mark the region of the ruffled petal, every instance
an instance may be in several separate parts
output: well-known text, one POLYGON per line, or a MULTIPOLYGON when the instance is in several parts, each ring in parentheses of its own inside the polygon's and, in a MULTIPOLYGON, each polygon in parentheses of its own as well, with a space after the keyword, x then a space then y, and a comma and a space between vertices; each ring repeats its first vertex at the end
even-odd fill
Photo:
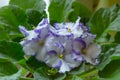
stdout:
POLYGON ((86 44, 86 46, 90 46, 88 45, 94 42, 93 41, 95 38, 97 36, 90 33, 84 33, 82 37, 83 40, 86 44))
POLYGON ((72 53, 71 56, 72 54, 72 59, 77 62, 81 62, 80 63, 86 60, 84 58, 82 55, 83 54, 75 54, 73 51, 72 53))
POLYGON ((58 58, 55 54, 50 53, 52 54, 48 55, 50 54, 46 55, 45 62, 45 63, 51 67, 57 63, 55 62, 59 59, 58 58))
POLYGON ((59 49, 60 44, 58 40, 57 42, 54 37, 49 37, 46 41, 45 46, 47 51, 52 51, 53 50, 59 53, 60 51, 60 47, 59 49))
POLYGON ((94 43, 90 45, 89 46, 86 50, 87 50, 86 54, 84 56, 87 62, 88 62, 95 65, 96 63, 97 65, 96 59, 100 53, 101 51, 101 46, 95 43, 94 43))
POLYGON ((19 26, 19 29, 21 33, 25 36, 28 36, 29 35, 28 31, 25 27, 21 26, 19 26))
POLYGON ((77 18, 76 22, 73 27, 72 32, 74 34, 74 38, 78 38, 79 37, 83 34, 83 30, 81 26, 79 25, 80 23, 80 17, 78 17, 78 20, 77 18))
POLYGON ((69 65, 65 63, 67 62, 65 62, 62 60, 61 59, 62 63, 61 66, 59 70, 60 73, 64 73, 70 71, 72 69, 68 66, 69 65))
POLYGON ((46 18, 42 20, 35 29, 34 31, 39 34, 39 37, 44 40, 44 38, 45 40, 47 36, 48 38, 49 32, 50 24, 49 24, 47 19, 46 18))
POLYGON ((45 27, 46 23, 48 26, 49 23, 47 18, 46 18, 42 19, 42 20, 38 25, 36 29, 42 28, 45 27))
POLYGON ((25 44, 23 47, 23 51, 24 51, 26 55, 35 55, 37 51, 38 51, 40 46, 39 47, 38 42, 33 41, 29 41, 31 42, 25 44))
POLYGON ((84 48, 86 48, 86 43, 84 42, 85 41, 80 38, 78 38, 74 40, 73 43, 73 51, 77 54, 83 53, 80 51, 84 48))
POLYGON ((68 64, 70 68, 74 68, 79 66, 81 64, 82 60, 81 61, 77 61, 74 59, 72 58, 75 57, 71 54, 67 54, 65 57, 64 62, 65 60, 66 64, 68 64))
POLYGON ((46 50, 45 47, 39 47, 39 49, 36 54, 35 56, 37 60, 41 61, 45 61, 46 54, 46 50))

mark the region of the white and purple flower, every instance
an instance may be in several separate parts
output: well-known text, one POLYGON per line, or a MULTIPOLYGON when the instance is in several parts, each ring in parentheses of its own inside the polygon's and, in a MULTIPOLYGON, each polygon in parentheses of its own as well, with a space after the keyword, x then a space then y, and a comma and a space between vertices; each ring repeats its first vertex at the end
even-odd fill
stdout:
MULTIPOLYGON (((76 54, 77 55, 82 54, 80 55, 84 56, 85 61, 94 65, 96 65, 98 62, 96 58, 97 58, 101 51, 101 48, 99 44, 98 46, 98 44, 93 42, 93 41, 95 37, 96 36, 89 33, 86 33, 82 35, 86 35, 84 37, 82 36, 79 38, 74 39, 73 44, 73 50, 76 54)), ((77 57, 79 57, 78 55, 77 57)))
POLYGON ((38 56, 40 54, 42 55, 38 57, 40 58, 38 59, 43 60, 45 54, 43 53, 45 53, 45 49, 44 45, 45 41, 49 35, 49 28, 50 26, 47 19, 43 19, 34 30, 27 31, 29 30, 25 29, 25 27, 19 26, 20 30, 23 34, 25 37, 26 38, 22 39, 24 40, 19 43, 23 46, 23 51, 24 51, 26 55, 30 55, 34 56, 34 55, 38 56))
POLYGON ((78 21, 80 21, 80 17, 79 16, 75 23, 55 23, 54 26, 56 30, 53 30, 54 34, 55 32, 59 34, 59 35, 63 35, 70 34, 74 36, 74 39, 80 37, 83 33, 84 31, 88 31, 88 28, 83 25, 83 24, 78 21))
POLYGON ((73 59, 72 48, 72 39, 71 38, 67 38, 61 37, 67 40, 63 41, 65 42, 61 41, 62 39, 57 40, 55 39, 59 37, 50 37, 46 42, 46 46, 45 44, 47 51, 47 55, 46 56, 45 63, 51 67, 56 68, 58 69, 60 73, 66 73, 64 72, 69 71, 73 68, 77 67, 81 64, 82 60, 82 56, 81 58, 81 61, 77 61, 73 59))
POLYGON ((79 66, 81 63, 82 62, 87 62, 91 64, 95 65, 98 63, 96 58, 97 58, 101 51, 101 46, 95 43, 94 44, 94 39, 96 36, 90 33, 88 28, 81 23, 80 24, 80 19, 79 17, 75 23, 55 23, 53 28, 50 24, 49 24, 47 19, 43 19, 34 30, 29 30, 31 31, 26 30, 24 27, 20 26, 20 30, 23 34, 25 37, 25 39, 24 40, 20 42, 23 47, 23 50, 27 56, 28 55, 35 56, 37 60, 44 62, 49 66, 53 68, 57 68, 60 73, 64 73, 69 71, 74 68, 79 66))

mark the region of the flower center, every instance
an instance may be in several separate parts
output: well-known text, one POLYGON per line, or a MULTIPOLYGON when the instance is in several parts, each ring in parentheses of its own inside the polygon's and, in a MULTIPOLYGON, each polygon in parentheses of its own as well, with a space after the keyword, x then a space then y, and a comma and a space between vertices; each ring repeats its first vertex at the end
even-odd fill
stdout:
POLYGON ((58 54, 59 59, 60 58, 64 58, 64 55, 62 54, 58 54))
POLYGON ((71 32, 71 29, 69 28, 66 30, 69 32, 71 32))
POLYGON ((44 41, 42 40, 40 40, 39 43, 40 46, 43 46, 44 45, 44 41))
POLYGON ((87 50, 86 49, 82 49, 82 53, 85 54, 86 54, 87 50))
POLYGON ((33 26, 32 29, 35 29, 37 27, 33 26))

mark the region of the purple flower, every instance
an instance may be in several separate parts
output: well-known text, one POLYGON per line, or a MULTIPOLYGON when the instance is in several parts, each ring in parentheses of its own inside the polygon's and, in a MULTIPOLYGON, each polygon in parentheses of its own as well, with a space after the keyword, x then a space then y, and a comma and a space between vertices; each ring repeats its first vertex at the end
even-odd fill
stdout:
POLYGON ((83 33, 85 28, 85 26, 81 25, 82 24, 78 21, 80 21, 80 16, 76 21, 75 23, 55 23, 54 25, 55 29, 53 30, 52 31, 52 32, 57 33, 57 34, 62 36, 63 35, 69 35, 70 34, 74 36, 74 38, 80 37, 83 33), (84 28, 84 29, 83 30, 83 28, 84 28))
POLYGON ((73 43, 73 50, 74 50, 76 54, 81 54, 84 58, 86 61, 87 62, 92 64, 95 65, 98 63, 96 58, 97 58, 101 51, 101 49, 100 45, 97 44, 93 42, 93 41, 96 36, 91 34, 92 33, 84 32, 81 37, 74 40, 73 43))
POLYGON ((56 38, 57 38, 59 37, 51 37, 46 41, 46 46, 45 44, 47 51, 47 55, 46 56, 45 63, 51 67, 56 68, 58 69, 60 73, 64 73, 71 70, 73 68, 77 67, 81 64, 82 60, 78 62, 75 61, 72 57, 73 57, 72 54, 72 41, 71 43, 72 40, 70 38, 61 37, 62 39, 61 38, 60 40, 60 36, 58 41, 58 39, 56 41, 56 38), (64 38, 64 41, 61 41, 63 38, 64 38))
POLYGON ((97 58, 101 51, 101 46, 95 43, 94 44, 94 40, 96 36, 90 33, 89 29, 81 23, 79 22, 80 20, 80 18, 78 18, 75 23, 55 23, 53 28, 50 24, 49 24, 47 19, 43 19, 38 25, 35 29, 31 30, 28 31, 28 30, 21 26, 20 27, 19 25, 21 33, 26 37, 20 43, 23 47, 23 51, 24 51, 26 55, 35 56, 37 60, 44 62, 49 66, 53 68, 57 68, 60 73, 64 73, 71 70, 72 69, 79 66, 81 63, 82 62, 86 62, 90 63, 94 65, 98 63, 96 58, 97 58))
POLYGON ((23 51, 24 51, 26 55, 33 55, 31 56, 35 55, 40 57, 39 58, 37 57, 38 60, 43 60, 45 53, 44 55, 45 51, 44 44, 46 40, 49 35, 49 28, 50 26, 47 19, 43 19, 34 30, 29 30, 29 32, 26 28, 25 30, 25 27, 19 26, 20 30, 25 37, 20 43, 23 47, 23 51), (40 55, 42 56, 39 56, 40 55))

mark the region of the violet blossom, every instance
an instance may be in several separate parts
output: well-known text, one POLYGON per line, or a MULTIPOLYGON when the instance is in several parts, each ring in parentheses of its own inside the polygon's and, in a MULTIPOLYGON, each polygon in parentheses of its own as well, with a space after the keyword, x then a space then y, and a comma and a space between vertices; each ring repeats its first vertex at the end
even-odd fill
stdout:
POLYGON ((53 68, 57 68, 60 73, 64 73, 69 71, 74 68, 79 66, 82 62, 86 62, 95 65, 98 63, 96 58, 97 58, 101 51, 101 46, 94 42, 94 40, 96 36, 91 33, 90 33, 89 29, 80 22, 80 18, 78 18, 75 23, 55 23, 54 26, 52 26, 49 24, 47 19, 43 19, 34 30, 29 30, 31 31, 26 30, 25 28, 20 26, 20 30, 23 34, 25 37, 25 39, 24 40, 20 42, 23 47, 23 50, 27 56, 28 55, 35 56, 37 60, 41 61, 45 63, 49 66, 53 68))

